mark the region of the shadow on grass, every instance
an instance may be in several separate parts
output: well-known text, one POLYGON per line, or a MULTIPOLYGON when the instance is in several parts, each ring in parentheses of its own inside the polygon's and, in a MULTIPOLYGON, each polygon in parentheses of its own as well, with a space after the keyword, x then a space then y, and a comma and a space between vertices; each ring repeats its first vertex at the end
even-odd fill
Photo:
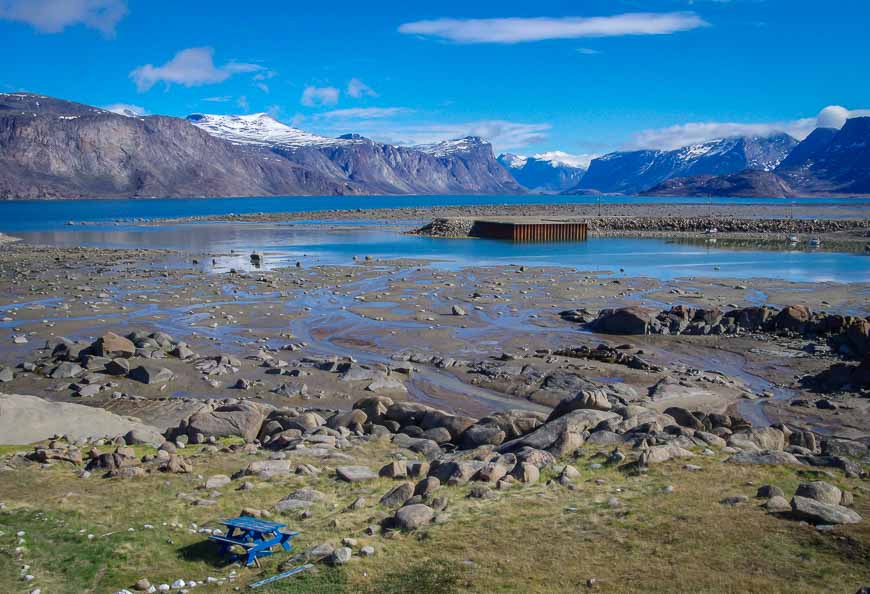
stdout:
POLYGON ((206 563, 214 567, 224 567, 233 561, 234 557, 231 555, 222 556, 218 554, 220 548, 218 544, 207 540, 204 540, 199 542, 183 547, 178 551, 179 558, 191 562, 201 562, 206 563))

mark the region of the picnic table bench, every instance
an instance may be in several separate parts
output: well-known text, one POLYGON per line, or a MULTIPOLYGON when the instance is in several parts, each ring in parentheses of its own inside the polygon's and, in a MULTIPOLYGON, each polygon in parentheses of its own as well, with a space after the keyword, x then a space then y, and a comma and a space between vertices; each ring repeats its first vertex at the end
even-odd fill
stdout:
POLYGON ((245 565, 249 566, 253 564, 259 565, 258 558, 273 554, 272 547, 279 546, 286 551, 292 550, 291 539, 300 533, 293 531, 282 531, 287 525, 279 523, 267 521, 247 516, 243 516, 222 521, 221 524, 227 527, 227 534, 222 536, 214 535, 209 536, 210 540, 220 543, 219 555, 227 555, 233 546, 238 546, 246 550, 244 555, 232 555, 238 559, 245 558, 245 565))

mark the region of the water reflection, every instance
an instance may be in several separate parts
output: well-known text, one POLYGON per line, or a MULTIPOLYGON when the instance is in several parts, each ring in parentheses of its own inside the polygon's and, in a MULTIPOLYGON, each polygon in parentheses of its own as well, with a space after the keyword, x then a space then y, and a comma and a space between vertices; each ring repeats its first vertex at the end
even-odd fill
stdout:
POLYGON ((350 264, 355 256, 382 259, 411 258, 435 260, 443 267, 515 264, 569 266, 584 270, 622 270, 629 276, 645 275, 664 279, 691 276, 742 278, 757 277, 804 281, 870 282, 870 257, 857 254, 798 249, 774 251, 759 247, 778 247, 769 241, 719 240, 714 244, 700 240, 678 240, 627 238, 593 238, 585 242, 535 243, 517 243, 494 240, 445 240, 405 235, 396 230, 343 223, 339 229, 330 225, 212 224, 111 228, 88 228, 60 231, 19 233, 27 242, 69 247, 78 246, 125 248, 164 248, 196 253, 222 254, 214 268, 209 258, 203 262, 202 269, 251 268, 250 254, 254 251, 263 252, 262 267, 286 266, 300 261, 306 266, 318 264, 350 264))

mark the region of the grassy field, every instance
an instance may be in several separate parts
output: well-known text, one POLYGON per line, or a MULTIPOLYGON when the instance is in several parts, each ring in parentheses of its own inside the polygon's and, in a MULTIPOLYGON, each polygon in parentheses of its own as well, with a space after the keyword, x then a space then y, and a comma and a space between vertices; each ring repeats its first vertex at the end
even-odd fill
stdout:
MULTIPOLYGON (((466 499, 470 486, 440 488, 450 501, 443 522, 416 532, 366 536, 365 529, 391 511, 378 505, 378 498, 395 483, 387 478, 357 486, 337 481, 327 465, 309 460, 325 470, 320 476, 270 480, 250 479, 257 488, 237 491, 238 481, 222 489, 215 506, 196 506, 178 494, 208 497, 200 487, 210 474, 231 474, 267 454, 220 453, 208 456, 191 447, 181 450, 195 466, 192 475, 168 475, 156 472, 139 479, 79 478, 72 467, 61 463, 45 469, 35 465, 0 472, 0 577, 0 592, 27 592, 38 586, 43 593, 113 592, 146 577, 154 584, 238 575, 223 585, 208 586, 208 591, 229 592, 272 573, 291 555, 282 553, 264 561, 262 570, 223 565, 205 535, 191 530, 191 525, 217 527, 216 520, 238 514, 243 507, 266 509, 297 488, 311 486, 329 495, 325 502, 315 504, 310 518, 301 519, 298 513, 272 516, 302 533, 296 540, 296 551, 328 540, 337 546, 345 536, 376 547, 376 554, 336 569, 320 564, 317 571, 258 590, 264 592, 402 592, 413 593, 480 592, 853 592, 870 582, 870 520, 824 533, 802 523, 766 514, 752 497, 758 486, 768 483, 782 487, 789 497, 799 482, 820 477, 819 472, 791 468, 742 466, 721 463, 720 458, 702 458, 700 471, 688 471, 679 463, 667 463, 635 477, 613 469, 590 470, 588 457, 572 461, 581 474, 574 489, 544 482, 554 476, 545 472, 540 483, 498 492, 496 500, 466 499), (750 496, 750 503, 729 507, 718 502, 735 493, 750 496), (18 531, 25 531, 23 560, 17 560, 18 531), (29 585, 20 578, 23 563, 36 578, 29 585), (368 504, 351 512, 346 508, 360 495, 368 504)), ((826 479, 855 494, 855 510, 870 519, 870 493, 862 482, 833 471, 826 479)), ((392 458, 390 448, 382 442, 351 451, 357 459, 375 469, 392 458)), ((4 455, 21 448, 4 448, 4 455)))

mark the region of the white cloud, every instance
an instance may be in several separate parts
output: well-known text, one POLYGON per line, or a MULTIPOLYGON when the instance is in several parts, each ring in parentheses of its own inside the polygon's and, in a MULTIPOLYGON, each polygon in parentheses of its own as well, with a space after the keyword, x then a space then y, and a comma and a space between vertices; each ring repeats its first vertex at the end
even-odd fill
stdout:
POLYGON ((319 114, 319 117, 331 119, 379 119, 391 117, 412 112, 412 109, 401 107, 371 107, 369 108, 352 108, 335 110, 319 114))
POLYGON ((269 93, 269 87, 267 84, 260 82, 256 83, 255 82, 255 86, 263 92, 265 93, 269 93))
POLYGON ((127 0, 0 0, 0 19, 24 22, 45 33, 59 33, 69 26, 80 24, 96 29, 110 36, 114 35, 115 26, 127 13, 127 0))
POLYGON ((695 122, 676 125, 664 128, 643 130, 635 134, 626 147, 632 149, 652 149, 671 150, 685 146, 704 142, 714 139, 741 136, 764 136, 779 132, 785 132, 800 140, 810 133, 815 127, 815 118, 808 118, 790 122, 749 124, 729 122, 695 122))
POLYGON ((844 107, 836 105, 832 105, 826 107, 820 111, 817 117, 817 126, 828 128, 842 128, 847 119, 857 117, 865 117, 870 116, 870 110, 866 109, 850 110, 844 107))
POLYGON ((739 136, 765 136, 782 131, 801 141, 817 127, 829 127, 840 128, 849 117, 870 116, 870 110, 849 110, 840 106, 832 105, 822 109, 817 116, 769 123, 701 122, 686 123, 663 128, 642 130, 634 135, 624 148, 629 149, 653 149, 670 150, 715 139, 739 136))
POLYGON ((304 90, 300 100, 302 105, 311 107, 316 106, 331 106, 337 104, 339 99, 340 90, 334 87, 325 87, 307 86, 304 90))
POLYGON ((370 87, 357 78, 352 78, 347 85, 347 94, 353 98, 370 97, 376 97, 379 95, 370 87))
POLYGON ((204 98, 203 101, 221 103, 228 102, 232 100, 232 96, 215 96, 213 97, 204 98))
POLYGON ((590 162, 600 155, 594 154, 572 154, 556 150, 532 155, 537 159, 563 164, 573 167, 580 167, 588 169, 590 162))
POLYGON ((147 111, 142 107, 140 106, 122 103, 117 103, 101 107, 102 109, 122 115, 133 117, 146 115, 147 111))
POLYGON ((215 66, 213 59, 214 50, 209 47, 198 47, 181 50, 168 62, 160 67, 149 64, 136 68, 130 74, 140 92, 147 91, 159 82, 164 82, 168 86, 175 83, 190 87, 223 82, 235 74, 260 71, 264 69, 261 65, 231 61, 219 67, 215 66))
POLYGON ((402 24, 399 28, 400 33, 434 37, 460 43, 515 43, 555 39, 568 39, 590 37, 604 37, 634 35, 662 35, 704 27, 709 24, 692 12, 672 12, 668 13, 628 13, 603 17, 592 17, 457 19, 447 18, 419 21, 402 24))
POLYGON ((600 50, 596 50, 591 48, 587 48, 583 47, 585 48, 579 48, 578 47, 577 52, 583 55, 598 55, 602 53, 600 50))
POLYGON ((241 109, 246 112, 250 112, 250 105, 246 97, 247 96, 241 96, 236 100, 236 105, 241 109))

